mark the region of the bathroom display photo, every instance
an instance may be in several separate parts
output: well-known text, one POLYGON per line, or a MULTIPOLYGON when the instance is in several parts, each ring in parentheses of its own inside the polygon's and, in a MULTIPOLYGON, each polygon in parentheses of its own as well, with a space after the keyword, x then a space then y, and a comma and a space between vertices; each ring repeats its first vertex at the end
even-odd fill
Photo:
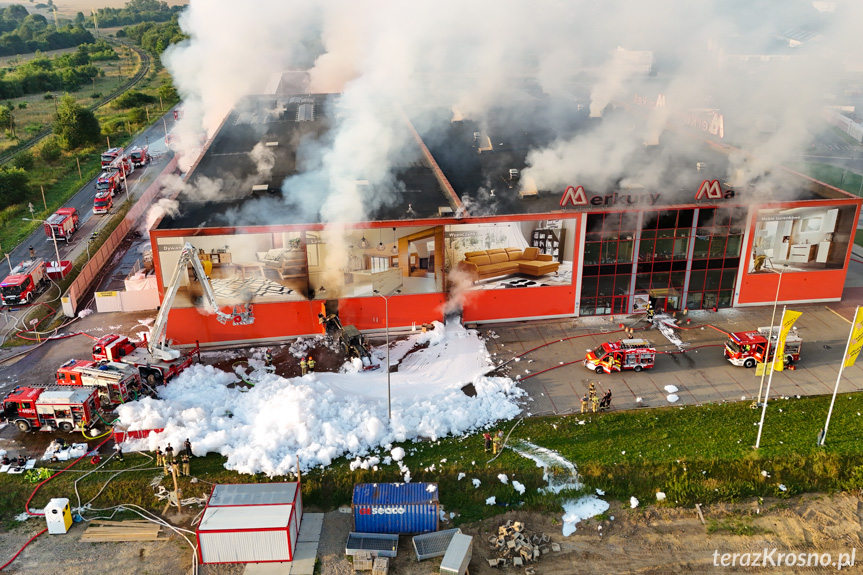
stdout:
POLYGON ((843 269, 845 263, 856 213, 856 206, 826 206, 769 210, 760 210, 756 217, 752 249, 749 259, 748 274, 760 274, 778 272, 796 272, 843 269))

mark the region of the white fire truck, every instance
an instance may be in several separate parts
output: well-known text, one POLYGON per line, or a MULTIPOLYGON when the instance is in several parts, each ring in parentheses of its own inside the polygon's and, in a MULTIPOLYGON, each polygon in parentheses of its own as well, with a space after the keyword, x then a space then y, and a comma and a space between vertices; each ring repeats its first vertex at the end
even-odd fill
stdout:
MULTIPOLYGON (((778 340, 781 327, 776 325, 772 330, 772 337, 770 327, 759 327, 757 331, 753 331, 732 333, 726 342, 724 350, 724 355, 732 364, 749 368, 755 367, 756 364, 772 360, 778 340), (768 338, 770 338, 769 352, 767 348, 768 338)), ((802 339, 793 329, 785 339, 784 361, 785 365, 790 365, 794 362, 799 361, 802 344, 802 339)))
POLYGON ((36 430, 49 431, 61 430, 67 432, 87 429, 98 423, 100 406, 97 389, 81 387, 65 387, 53 386, 42 388, 16 387, 5 397, 0 405, 0 418, 14 424, 22 431, 36 430))
POLYGON ((638 372, 643 369, 652 368, 655 362, 656 350, 649 341, 642 339, 625 339, 615 342, 604 343, 594 349, 588 351, 583 363, 585 367, 599 374, 617 372, 624 370, 632 370, 638 372))
POLYGON ((137 399, 140 392, 140 376, 137 369, 133 366, 125 363, 113 362, 106 362, 99 364, 93 361, 72 359, 59 367, 56 374, 57 383, 61 385, 69 385, 95 387, 99 389, 100 402, 102 406, 117 405, 133 399, 137 399))
POLYGON ((26 260, 12 269, 11 273, 0 283, 0 302, 7 306, 23 304, 30 304, 49 284, 46 266, 44 260, 38 258, 30 260, 26 260))

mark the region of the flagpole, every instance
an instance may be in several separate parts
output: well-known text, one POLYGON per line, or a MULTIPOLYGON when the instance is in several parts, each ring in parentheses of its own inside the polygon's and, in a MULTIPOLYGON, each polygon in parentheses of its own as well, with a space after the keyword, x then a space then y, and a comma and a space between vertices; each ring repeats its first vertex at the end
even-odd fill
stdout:
MULTIPOLYGON (((849 336, 845 351, 843 355, 842 362, 837 378, 832 398, 820 443, 820 445, 824 445, 837 394, 839 385, 843 372, 847 358, 855 328, 855 325, 852 321, 852 325, 849 331, 849 336)), ((856 320, 860 307, 858 305, 853 316, 855 320, 856 320)))
MULTIPOLYGON (((761 417, 759 425, 755 449, 759 448, 765 419, 768 400, 773 374, 775 370, 774 363, 776 358, 774 357, 770 359, 770 373, 765 391, 761 417)), ((786 310, 786 306, 783 306, 783 311, 779 325, 784 327, 784 319, 786 310)), ((779 342, 777 339, 777 344, 775 347, 774 356, 776 355, 776 351, 779 350, 779 342)), ((777 338, 781 338, 782 333, 781 328, 777 338)))

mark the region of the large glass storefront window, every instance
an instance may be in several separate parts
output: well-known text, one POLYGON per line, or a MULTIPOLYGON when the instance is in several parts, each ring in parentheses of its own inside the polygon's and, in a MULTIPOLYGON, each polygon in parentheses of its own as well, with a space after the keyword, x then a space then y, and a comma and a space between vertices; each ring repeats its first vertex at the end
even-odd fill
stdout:
POLYGON ((632 276, 633 258, 637 258, 634 294, 645 294, 662 310, 699 309, 730 306, 739 262, 746 211, 742 208, 703 208, 698 211, 698 220, 694 220, 696 211, 692 209, 645 211, 639 230, 636 213, 588 214, 582 277, 580 316, 630 313, 628 306, 632 276), (684 299, 690 242, 693 248, 688 298, 684 299))
POLYGON ((686 303, 688 309, 706 309, 728 307, 732 304, 733 292, 740 260, 743 232, 747 213, 745 208, 703 208, 699 210, 694 246, 692 266, 686 303))

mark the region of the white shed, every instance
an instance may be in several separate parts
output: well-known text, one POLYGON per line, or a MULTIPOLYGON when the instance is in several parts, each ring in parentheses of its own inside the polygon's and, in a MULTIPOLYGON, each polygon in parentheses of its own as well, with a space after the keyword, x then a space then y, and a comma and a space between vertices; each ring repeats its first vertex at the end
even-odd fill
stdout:
POLYGON ((302 518, 302 507, 300 483, 288 483, 221 485, 215 486, 196 532, 199 549, 199 557, 202 564, 227 563, 282 562, 292 561, 302 518))

